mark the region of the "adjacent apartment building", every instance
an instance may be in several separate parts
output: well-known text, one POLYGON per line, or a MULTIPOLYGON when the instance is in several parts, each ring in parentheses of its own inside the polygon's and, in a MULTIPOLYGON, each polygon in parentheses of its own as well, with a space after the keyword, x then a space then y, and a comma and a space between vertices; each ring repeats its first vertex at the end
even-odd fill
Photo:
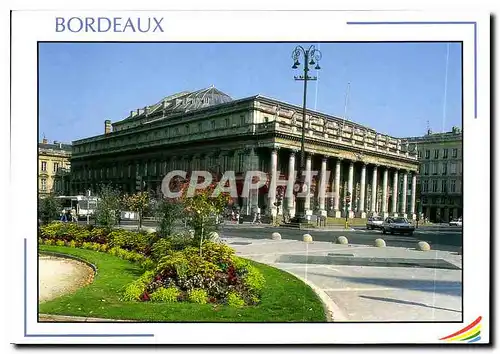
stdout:
POLYGON ((43 197, 51 193, 59 195, 70 195, 71 185, 70 165, 71 153, 72 148, 70 144, 65 144, 55 141, 51 144, 44 138, 38 145, 38 186, 39 196, 43 197))
POLYGON ((451 132, 439 133, 433 133, 429 130, 425 136, 406 138, 411 142, 418 143, 419 174, 417 181, 417 194, 420 194, 419 202, 423 215, 433 222, 447 222, 451 220, 462 216, 463 210, 463 156, 462 131, 457 127, 453 127, 451 132))
MULTIPOLYGON (((271 178, 271 182, 249 197, 239 197, 234 202, 248 216, 257 206, 265 213, 274 213, 276 200, 282 198, 284 207, 294 216, 293 171, 298 169, 302 130, 302 107, 260 95, 235 99, 212 86, 196 91, 175 93, 151 105, 146 105, 130 112, 129 116, 117 122, 105 121, 103 134, 74 141, 71 161, 74 193, 80 194, 89 189, 96 192, 101 183, 111 183, 126 193, 135 192, 138 179, 148 190, 158 191, 163 177, 170 170, 209 170, 219 175, 227 170, 236 171, 238 193, 241 193, 245 172, 257 169, 266 172, 271 178), (274 180, 287 180, 285 187, 277 191, 274 180)), ((305 167, 307 171, 319 171, 319 176, 308 182, 311 195, 306 198, 306 213, 341 217, 345 212, 345 197, 349 191, 352 200, 348 212, 350 216, 365 217, 370 214, 415 216, 415 190, 407 190, 408 182, 416 181, 418 166, 417 143, 380 133, 366 126, 321 112, 308 110, 305 119, 305 167)))

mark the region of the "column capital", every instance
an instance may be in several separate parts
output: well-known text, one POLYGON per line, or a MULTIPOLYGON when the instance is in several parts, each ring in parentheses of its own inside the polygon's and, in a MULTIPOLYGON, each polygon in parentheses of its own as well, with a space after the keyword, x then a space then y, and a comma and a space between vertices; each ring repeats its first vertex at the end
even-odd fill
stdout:
POLYGON ((323 155, 322 158, 322 162, 326 162, 328 160, 329 156, 325 155, 323 155))

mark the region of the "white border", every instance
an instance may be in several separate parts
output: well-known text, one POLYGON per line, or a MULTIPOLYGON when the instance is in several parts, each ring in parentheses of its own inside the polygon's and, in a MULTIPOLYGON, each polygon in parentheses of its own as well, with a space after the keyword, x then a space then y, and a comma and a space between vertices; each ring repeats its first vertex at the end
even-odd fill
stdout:
POLYGON ((489 220, 489 211, 476 206, 487 205, 490 192, 489 165, 489 18, 487 13, 477 14, 470 11, 460 13, 398 12, 314 12, 314 26, 304 26, 300 31, 291 29, 290 24, 302 23, 305 13, 284 11, 234 12, 211 12, 111 11, 15 11, 12 16, 12 153, 9 210, 22 212, 9 214, 8 252, 6 256, 11 274, 10 284, 18 296, 10 299, 10 342, 20 343, 258 343, 439 343, 439 338, 457 331, 479 316, 483 316, 481 342, 489 342, 489 225, 485 222, 473 224, 474 220, 489 220), (36 128, 37 106, 36 70, 37 66, 36 46, 37 40, 176 41, 202 41, 206 40, 239 41, 247 40, 262 41, 284 40, 299 41, 422 40, 464 40, 464 162, 464 191, 465 240, 464 245, 464 324, 206 324, 96 324, 86 326, 81 324, 36 323, 36 264, 37 258, 35 221, 28 226, 25 215, 36 215, 36 143, 38 138, 36 128), (54 32, 54 16, 77 16, 164 17, 165 33, 143 34, 75 34, 54 32), (23 238, 28 239, 28 333, 155 333, 155 338, 56 338, 24 337, 22 282, 23 256, 23 238), (477 52, 478 118, 473 118, 474 76, 474 36, 472 28, 466 25, 421 26, 347 26, 346 21, 472 21, 477 22, 477 52), (272 26, 258 25, 273 22, 272 26), (476 194, 478 185, 482 191, 476 194))

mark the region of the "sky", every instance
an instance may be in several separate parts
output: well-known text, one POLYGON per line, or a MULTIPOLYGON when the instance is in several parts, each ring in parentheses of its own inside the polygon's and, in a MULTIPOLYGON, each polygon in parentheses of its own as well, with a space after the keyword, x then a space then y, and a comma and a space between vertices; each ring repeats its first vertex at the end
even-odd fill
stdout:
POLYGON ((238 99, 259 94, 301 106, 303 98, 303 81, 294 81, 294 75, 301 75, 300 69, 294 71, 291 55, 296 45, 308 46, 315 45, 322 53, 321 70, 309 72, 319 77, 317 81, 308 83, 307 107, 328 114, 342 117, 346 114, 348 119, 375 129, 381 133, 399 137, 424 135, 429 127, 435 132, 450 131, 453 126, 462 126, 461 43, 41 43, 39 49, 39 140, 44 136, 50 141, 70 142, 82 138, 104 134, 104 120, 109 119, 113 122, 126 118, 132 110, 156 103, 166 96, 182 91, 193 91, 213 85, 233 98, 238 99), (345 103, 348 82, 350 87, 347 109, 345 103))

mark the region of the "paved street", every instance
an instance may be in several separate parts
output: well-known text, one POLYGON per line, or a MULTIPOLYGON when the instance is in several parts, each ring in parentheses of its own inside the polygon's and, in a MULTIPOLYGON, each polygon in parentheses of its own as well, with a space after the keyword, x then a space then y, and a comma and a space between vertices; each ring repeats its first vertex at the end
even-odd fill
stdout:
POLYGON ((373 321, 461 321, 462 285, 461 256, 451 252, 441 251, 422 252, 414 250, 393 247, 381 248, 358 245, 339 245, 328 242, 319 242, 315 241, 311 244, 289 239, 277 241, 265 239, 234 237, 224 234, 224 241, 236 250, 239 255, 288 271, 305 280, 330 300, 334 321, 354 321, 358 322, 373 321), (383 261, 386 266, 376 266, 376 261, 383 261))

